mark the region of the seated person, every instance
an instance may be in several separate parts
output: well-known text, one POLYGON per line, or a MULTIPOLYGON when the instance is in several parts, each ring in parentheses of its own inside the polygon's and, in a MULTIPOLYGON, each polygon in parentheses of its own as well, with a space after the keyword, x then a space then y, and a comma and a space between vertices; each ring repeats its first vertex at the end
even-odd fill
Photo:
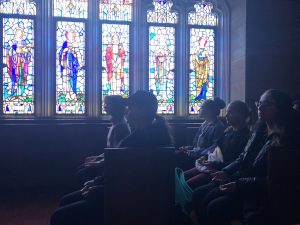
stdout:
MULTIPOLYGON (((115 95, 111 95, 109 96, 105 96, 104 101, 104 109, 109 116, 110 114, 110 121, 113 123, 109 130, 107 138, 107 147, 110 148, 118 147, 122 139, 126 138, 130 133, 130 127, 126 122, 124 118, 125 108, 125 100, 121 96, 115 95)), ((103 172, 103 154, 96 156, 91 156, 86 158, 84 163, 79 167, 77 174, 82 184, 87 181, 92 179, 97 176, 101 176, 103 172)))
MULTIPOLYGON (((167 147, 172 146, 172 139, 165 121, 163 118, 157 115, 158 102, 156 98, 152 93, 145 91, 137 91, 135 94, 129 97, 127 102, 128 108, 127 115, 127 119, 136 129, 120 143, 120 147, 167 147)), ((92 225, 96 224, 99 225, 103 224, 104 210, 104 206, 103 185, 98 185, 96 180, 92 180, 85 183, 84 187, 80 190, 72 193, 63 197, 57 210, 53 214, 51 218, 51 225, 92 225)))
POLYGON ((224 132, 225 128, 224 124, 222 122, 218 117, 220 114, 220 110, 225 107, 225 102, 218 98, 213 99, 215 100, 206 100, 203 104, 200 111, 200 117, 205 120, 201 125, 198 130, 196 134, 193 142, 193 146, 184 146, 179 149, 176 153, 176 166, 181 168, 185 170, 185 169, 189 169, 193 167, 195 160, 204 155, 206 155, 210 152, 213 151, 216 146, 217 141, 220 139, 224 132))
POLYGON ((247 124, 249 120, 250 114, 249 108, 244 102, 240 101, 234 101, 227 106, 226 112, 226 116, 227 122, 229 126, 224 132, 223 136, 219 140, 216 147, 214 152, 202 157, 196 160, 196 167, 187 171, 185 171, 184 175, 188 185, 193 189, 210 181, 211 179, 211 173, 215 172, 221 169, 229 164, 236 159, 243 150, 248 140, 249 136, 249 130, 247 124))
POLYGON ((156 97, 151 93, 147 91, 137 91, 134 95, 130 96, 127 101, 127 105, 128 107, 126 117, 128 122, 134 129, 132 133, 120 142, 120 147, 169 147, 173 145, 168 125, 163 117, 157 115, 158 103, 156 97))
POLYGON ((267 184, 268 152, 273 146, 290 147, 299 147, 299 119, 292 107, 292 102, 289 96, 282 92, 277 90, 268 90, 261 96, 260 100, 257 104, 259 120, 266 124, 265 135, 253 136, 250 139, 246 147, 247 151, 237 160, 226 167, 221 171, 213 174, 213 183, 205 186, 199 187, 195 192, 193 198, 193 210, 190 215, 193 224, 207 224, 211 225, 224 224, 230 224, 231 219, 242 218, 243 224, 252 225, 256 225, 271 224, 268 215, 268 191, 267 184))

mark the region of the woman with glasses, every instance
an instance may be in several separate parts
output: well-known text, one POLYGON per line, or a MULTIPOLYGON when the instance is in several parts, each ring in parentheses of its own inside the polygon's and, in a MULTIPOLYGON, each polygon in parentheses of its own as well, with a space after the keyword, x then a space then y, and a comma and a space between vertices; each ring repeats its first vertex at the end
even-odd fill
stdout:
POLYGON ((261 225, 270 224, 268 213, 268 192, 267 183, 268 153, 272 147, 278 146, 288 148, 292 148, 299 147, 300 126, 299 117, 292 107, 292 101, 290 97, 282 91, 276 90, 268 90, 261 96, 257 106, 259 121, 265 124, 265 129, 258 135, 252 135, 247 144, 244 152, 239 158, 219 172, 213 175, 213 181, 210 185, 199 187, 195 192, 193 196, 193 209, 190 214, 193 224, 223 225, 228 224, 235 218, 239 218, 247 225, 261 225))

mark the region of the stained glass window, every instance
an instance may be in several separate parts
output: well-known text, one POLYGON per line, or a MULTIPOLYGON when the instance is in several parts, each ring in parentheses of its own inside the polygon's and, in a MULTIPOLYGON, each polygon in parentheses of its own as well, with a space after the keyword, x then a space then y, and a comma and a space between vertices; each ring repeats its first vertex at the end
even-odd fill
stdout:
POLYGON ((173 2, 170 0, 155 0, 153 1, 154 9, 152 10, 148 10, 147 13, 147 22, 164 23, 177 23, 177 21, 178 17, 176 12, 172 12, 171 9, 173 2))
POLYGON ((81 22, 70 22, 60 21, 57 22, 56 41, 56 113, 61 114, 83 114, 85 111, 85 24, 81 22))
POLYGON ((173 70, 175 67, 175 28, 171 27, 150 26, 149 31, 149 88, 152 93, 157 97, 159 105, 158 112, 165 114, 174 114, 174 74, 173 70))
POLYGON ((129 93, 129 25, 111 24, 103 24, 102 27, 102 90, 102 94, 103 98, 107 95, 121 95, 124 97, 128 97, 129 93))
POLYGON ((0 2, 0 13, 18 14, 25 15, 36 15, 36 5, 34 1, 30 0, 3 0, 1 1, 0 2))
POLYGON ((102 72, 102 90, 101 88, 102 96, 102 113, 105 113, 103 109, 104 97, 108 95, 120 95, 125 98, 129 96, 129 81, 130 65, 129 61, 130 49, 130 29, 132 17, 132 11, 133 5, 132 0, 100 0, 99 5, 99 16, 101 23, 101 42, 102 60, 101 64, 102 72), (124 21, 120 25, 118 21, 124 21), (107 21, 111 21, 108 24, 107 21))
POLYGON ((204 1, 198 3, 194 5, 195 10, 194 12, 190 12, 188 16, 188 23, 191 25, 201 25, 216 26, 218 21, 217 20, 217 15, 214 13, 212 13, 213 6, 212 3, 207 3, 204 1))
POLYGON ((100 19, 103 20, 123 21, 131 21, 132 19, 132 0, 100 0, 99 9, 100 14, 100 19))
POLYGON ((3 70, 3 110, 4 114, 32 114, 34 111, 34 60, 34 25, 33 20, 28 19, 10 18, 3 18, 3 62, 5 66, 3 70))
MULTIPOLYGON (((174 100, 175 92, 174 81, 175 77, 174 73, 175 65, 175 27, 161 26, 149 26, 149 70, 148 74, 149 84, 149 90, 158 98, 158 113, 165 114, 175 114, 174 105, 174 100)), ((171 0, 153 0, 154 10, 147 10, 147 22, 151 25, 151 23, 177 23, 178 17, 176 12, 170 11, 173 4, 171 0)))
POLYGON ((190 76, 189 89, 189 114, 197 114, 203 102, 207 99, 213 98, 214 93, 215 59, 214 55, 215 49, 215 40, 214 42, 215 33, 213 29, 204 29, 190 28, 190 69, 194 72, 191 72, 190 76))
POLYGON ((88 10, 88 0, 54 0, 54 9, 53 7, 54 12, 54 16, 61 17, 81 18, 87 18, 88 10))

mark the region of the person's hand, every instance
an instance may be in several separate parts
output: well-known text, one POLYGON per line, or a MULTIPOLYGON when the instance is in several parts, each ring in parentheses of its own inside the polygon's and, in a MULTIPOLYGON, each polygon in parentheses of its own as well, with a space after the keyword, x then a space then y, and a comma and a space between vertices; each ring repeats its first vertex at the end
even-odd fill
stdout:
POLYGON ((182 152, 186 152, 188 148, 187 147, 189 146, 183 146, 178 149, 182 152))
POLYGON ((87 198, 89 194, 97 189, 97 186, 94 186, 90 187, 87 191, 83 192, 82 191, 82 196, 86 198, 87 198))
POLYGON ((197 160, 198 163, 202 165, 204 165, 204 163, 206 160, 205 156, 203 156, 198 159, 197 160))
POLYGON ((103 159, 96 161, 92 161, 84 164, 85 167, 92 167, 96 166, 100 164, 105 160, 103 159))
POLYGON ((87 191, 92 187, 96 185, 94 181, 95 180, 91 180, 86 182, 85 181, 84 186, 81 190, 82 194, 83 193, 87 191))
POLYGON ((206 166, 208 170, 209 168, 209 170, 212 169, 213 169, 213 163, 209 161, 205 160, 202 162, 202 165, 206 166))
POLYGON ((211 174, 212 178, 212 181, 219 182, 217 183, 222 183, 226 181, 228 179, 228 175, 223 171, 219 171, 211 174))
POLYGON ((85 164, 91 162, 96 161, 98 157, 99 156, 88 156, 90 157, 86 157, 85 160, 85 164))
POLYGON ((222 185, 219 186, 219 190, 222 192, 229 193, 234 193, 236 191, 237 187, 236 182, 232 182, 230 183, 229 183, 222 185))

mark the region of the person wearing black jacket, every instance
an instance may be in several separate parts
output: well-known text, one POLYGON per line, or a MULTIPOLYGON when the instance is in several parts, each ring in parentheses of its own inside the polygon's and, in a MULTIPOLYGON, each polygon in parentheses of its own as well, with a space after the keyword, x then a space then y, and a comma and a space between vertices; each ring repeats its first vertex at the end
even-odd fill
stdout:
MULTIPOLYGON (((126 103, 128 107, 126 116, 128 121, 136 130, 133 132, 120 142, 120 147, 167 147, 172 146, 172 139, 167 125, 165 120, 159 116, 157 114, 158 103, 156 98, 152 93, 145 91, 138 91, 129 97, 126 103)), ((63 197, 57 210, 52 214, 50 225, 100 225, 104 223, 104 186, 101 177, 98 177, 85 183, 84 187, 79 191, 74 192, 63 197)))
POLYGON ((226 106, 224 101, 217 97, 215 98, 204 101, 199 114, 202 119, 203 117, 204 121, 200 126, 197 132, 193 141, 193 146, 184 146, 180 147, 178 151, 176 151, 175 156, 176 162, 176 166, 181 168, 185 170, 193 168, 195 164, 195 160, 202 156, 204 156, 211 152, 215 149, 217 142, 222 136, 226 127, 225 127, 223 123, 218 116, 220 115, 221 110, 226 106))
POLYGON ((246 144, 249 137, 249 130, 248 126, 247 121, 249 121, 250 112, 248 106, 244 102, 240 101, 234 101, 227 106, 226 113, 226 117, 227 121, 230 126, 225 131, 221 138, 217 142, 213 148, 219 147, 224 161, 208 160, 207 159, 211 153, 198 159, 198 164, 205 166, 208 169, 204 171, 199 171, 196 167, 185 172, 185 178, 189 186, 193 189, 210 181, 211 177, 210 174, 217 170, 221 169, 232 162, 235 158, 236 159, 243 150, 246 144))
POLYGON ((250 146, 246 146, 247 151, 237 160, 219 172, 215 174, 214 179, 215 184, 210 184, 210 187, 201 187, 194 195, 194 211, 190 214, 194 224, 199 224, 199 222, 212 225, 228 225, 232 219, 242 216, 243 224, 250 225, 263 225, 270 224, 267 207, 268 203, 267 172, 268 162, 267 158, 268 152, 273 146, 284 146, 286 147, 299 146, 299 118, 297 118, 295 113, 292 109, 292 103, 290 97, 281 91, 275 90, 267 90, 261 97, 259 102, 257 103, 259 119, 266 124, 266 133, 260 137, 254 135, 249 141, 250 146), (218 187, 213 189, 214 185, 218 187), (253 148, 249 148, 252 144, 253 148), (257 142, 258 145, 253 144, 257 142), (240 210, 244 208, 243 212, 240 210))

